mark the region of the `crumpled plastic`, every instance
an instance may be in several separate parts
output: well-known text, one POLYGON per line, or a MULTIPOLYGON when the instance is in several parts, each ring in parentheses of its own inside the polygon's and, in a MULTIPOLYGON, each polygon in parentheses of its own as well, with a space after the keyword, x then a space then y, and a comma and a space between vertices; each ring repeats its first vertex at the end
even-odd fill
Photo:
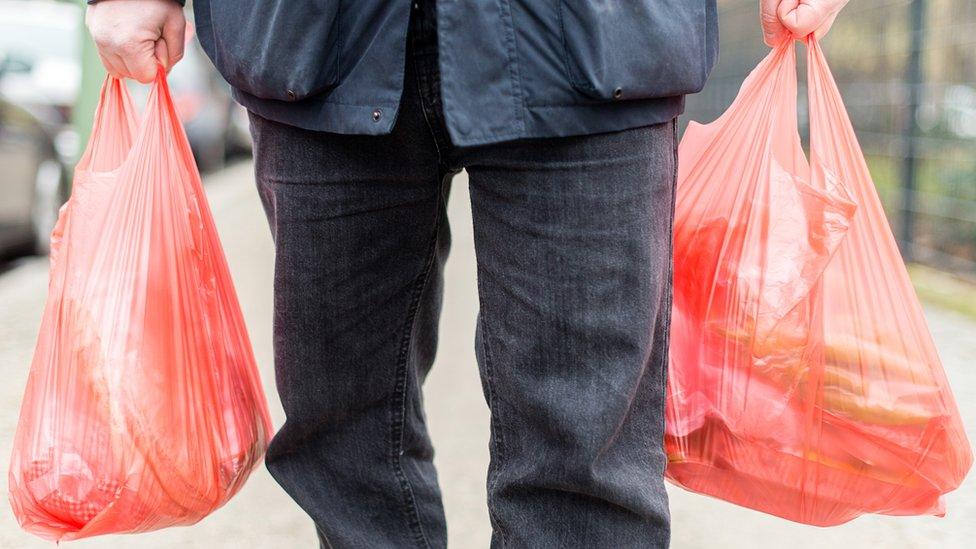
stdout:
POLYGON ((840 524, 866 513, 895 515, 944 514, 943 495, 959 486, 973 462, 971 450, 942 366, 840 96, 816 39, 807 39, 807 53, 811 156, 806 160, 797 129, 797 81, 794 43, 775 48, 749 75, 731 107, 710 125, 691 124, 680 144, 674 239, 674 291, 666 420, 667 478, 684 488, 795 521, 823 526, 840 524))
POLYGON ((177 117, 161 67, 140 124, 124 83, 110 76, 103 86, 91 139, 76 169, 71 197, 62 209, 52 237, 49 292, 20 415, 9 473, 10 502, 22 528, 45 539, 60 541, 111 533, 140 532, 197 522, 230 499, 262 460, 271 432, 269 413, 242 315, 189 144, 177 117))

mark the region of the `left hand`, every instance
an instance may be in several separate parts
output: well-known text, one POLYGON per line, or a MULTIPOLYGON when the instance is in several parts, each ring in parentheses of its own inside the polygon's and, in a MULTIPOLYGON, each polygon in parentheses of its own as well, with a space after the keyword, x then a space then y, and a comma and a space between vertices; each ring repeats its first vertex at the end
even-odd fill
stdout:
POLYGON ((827 33, 841 9, 847 4, 849 0, 760 0, 760 18, 765 43, 772 48, 789 39, 801 40, 813 32, 818 39, 827 33))

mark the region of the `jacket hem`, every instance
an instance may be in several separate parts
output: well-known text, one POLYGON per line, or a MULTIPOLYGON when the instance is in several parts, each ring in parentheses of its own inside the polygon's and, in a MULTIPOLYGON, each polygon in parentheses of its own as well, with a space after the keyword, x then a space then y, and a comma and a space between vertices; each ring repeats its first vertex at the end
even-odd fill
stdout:
MULTIPOLYGON (((452 144, 459 147, 479 146, 521 139, 564 137, 605 133, 668 122, 683 113, 684 95, 654 99, 571 105, 526 105, 522 125, 509 132, 473 133, 460 134, 448 123, 448 130, 452 144)), ((313 98, 297 102, 281 102, 258 98, 233 88, 234 98, 248 110, 264 118, 308 130, 341 134, 386 135, 393 130, 399 107, 399 102, 379 102, 369 105, 355 105, 331 102, 313 98), (381 114, 380 120, 374 121, 374 114, 378 109, 381 114)))
POLYGON ((344 134, 371 135, 385 135, 392 131, 398 112, 399 102, 380 102, 370 105, 356 105, 323 101, 313 98, 296 102, 284 102, 261 99, 233 87, 232 92, 234 99, 248 110, 266 119, 308 130, 344 134), (380 113, 379 121, 373 118, 376 112, 380 113))
POLYGON ((568 105, 526 105, 523 127, 508 133, 470 133, 459 135, 453 127, 448 127, 452 143, 458 147, 487 145, 511 140, 578 136, 612 132, 669 122, 681 114, 684 107, 684 95, 662 98, 621 102, 568 105))

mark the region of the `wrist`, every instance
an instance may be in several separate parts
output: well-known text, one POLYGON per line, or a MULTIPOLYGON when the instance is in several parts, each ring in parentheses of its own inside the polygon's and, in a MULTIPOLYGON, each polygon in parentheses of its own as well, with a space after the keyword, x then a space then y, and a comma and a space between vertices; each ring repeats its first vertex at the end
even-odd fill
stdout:
MULTIPOLYGON (((92 5, 100 2, 102 0, 86 0, 87 5, 92 5)), ((185 6, 185 4, 186 0, 170 0, 177 3, 181 6, 185 6)))

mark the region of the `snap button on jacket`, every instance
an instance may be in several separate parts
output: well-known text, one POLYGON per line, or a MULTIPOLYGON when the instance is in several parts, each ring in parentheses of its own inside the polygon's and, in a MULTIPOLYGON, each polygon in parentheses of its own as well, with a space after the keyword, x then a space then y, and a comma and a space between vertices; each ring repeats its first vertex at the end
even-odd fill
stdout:
MULTIPOLYGON (((442 0, 437 3, 438 46, 444 113, 451 140, 460 147, 522 138, 563 136, 605 132, 668 121, 682 111, 683 95, 701 90, 716 58, 718 41, 715 0, 442 0)), ((403 85, 404 56, 412 2, 408 0, 195 0, 194 5, 198 35, 207 54, 231 85, 239 102, 262 117, 307 129, 353 134, 386 134, 393 128, 403 85)))

